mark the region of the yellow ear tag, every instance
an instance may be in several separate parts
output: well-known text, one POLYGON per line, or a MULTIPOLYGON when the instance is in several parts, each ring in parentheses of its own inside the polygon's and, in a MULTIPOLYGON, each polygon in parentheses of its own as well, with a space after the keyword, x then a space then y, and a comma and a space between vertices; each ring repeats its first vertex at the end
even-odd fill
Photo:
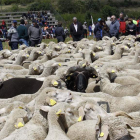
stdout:
POLYGON ((82 51, 81 47, 79 50, 80 51, 82 51))
POLYGON ((67 77, 67 81, 68 80, 72 79, 69 77, 71 76, 67 77))
POLYGON ((60 48, 58 45, 57 48, 60 48))
POLYGON ((97 66, 94 67, 97 68, 97 66))
POLYGON ((92 77, 95 78, 95 75, 92 77))
POLYGON ((131 40, 131 38, 128 39, 131 40))
POLYGON ((58 82, 56 81, 54 81, 53 84, 53 86, 58 86, 58 82))
POLYGON ((100 134, 100 137, 103 137, 104 135, 104 133, 102 131, 100 134))
POLYGON ((61 112, 63 111, 60 110, 55 114, 59 116, 60 114, 61 116, 61 112))
POLYGON ((82 116, 80 116, 77 121, 80 122, 82 121, 82 116))
POLYGON ((61 66, 61 63, 57 64, 60 66, 61 66))
POLYGON ((71 50, 68 50, 68 53, 71 53, 71 50))
POLYGON ((47 48, 49 46, 47 43, 47 48))
POLYGON ((50 100, 50 105, 53 106, 57 103, 55 100, 51 99, 50 100))
POLYGON ((38 69, 35 67, 33 67, 34 71, 36 71, 38 69))
POLYGON ((41 54, 41 51, 37 52, 40 54, 41 54))
POLYGON ((101 47, 98 47, 98 49, 101 49, 101 47))
POLYGON ((86 65, 85 62, 82 66, 83 67, 87 66, 86 65))
POLYGON ((112 73, 115 73, 115 70, 112 70, 112 73))
POLYGON ((20 106, 19 109, 24 109, 24 108, 20 106))
POLYGON ((73 75, 73 73, 69 74, 72 75, 73 75))
POLYGON ((129 47, 125 46, 125 50, 126 49, 129 47))
POLYGON ((29 57, 29 55, 25 55, 28 57, 29 57))
POLYGON ((93 53, 93 56, 95 56, 95 53, 93 53))
POLYGON ((15 125, 16 128, 20 128, 24 126, 24 124, 20 122, 19 121, 18 125, 15 125))

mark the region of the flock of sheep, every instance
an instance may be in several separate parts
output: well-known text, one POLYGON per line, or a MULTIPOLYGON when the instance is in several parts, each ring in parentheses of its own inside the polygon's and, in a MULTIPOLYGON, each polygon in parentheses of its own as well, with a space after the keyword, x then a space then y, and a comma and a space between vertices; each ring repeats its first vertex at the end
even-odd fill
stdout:
POLYGON ((10 50, 4 50, 0 51, 0 140, 140 140, 140 70, 140 44, 139 40, 140 36, 123 36, 119 39, 115 38, 104 37, 103 40, 97 42, 93 40, 83 39, 81 41, 77 42, 70 41, 66 43, 61 42, 57 44, 51 41, 49 44, 42 43, 37 47, 27 47, 24 45, 20 46, 18 50, 8 51, 10 50), (86 89, 81 92, 74 91, 71 86, 68 90, 67 83, 71 77, 69 76, 79 69, 89 71, 90 74, 92 69, 97 74, 89 77, 86 89), (70 69, 74 69, 71 74, 70 69))

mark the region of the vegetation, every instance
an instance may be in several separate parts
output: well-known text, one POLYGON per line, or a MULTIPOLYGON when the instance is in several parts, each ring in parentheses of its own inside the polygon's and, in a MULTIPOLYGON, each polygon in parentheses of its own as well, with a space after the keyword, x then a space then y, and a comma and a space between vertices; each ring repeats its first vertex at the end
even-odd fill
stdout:
POLYGON ((94 23, 100 17, 106 19, 107 16, 112 16, 110 15, 115 14, 117 17, 119 14, 119 12, 123 12, 127 14, 129 17, 133 17, 138 18, 140 15, 140 9, 136 11, 137 10, 132 11, 131 8, 132 6, 133 8, 134 9, 140 7, 140 1, 138 0, 26 0, 26 2, 25 4, 25 0, 1 0, 1 5, 7 5, 12 4, 11 8, 8 7, 7 9, 11 11, 26 10, 30 11, 43 10, 51 10, 51 12, 53 12, 58 20, 62 21, 64 26, 68 26, 71 24, 72 20, 73 17, 76 16, 80 22, 81 20, 82 24, 85 20, 88 24, 91 24, 91 16, 93 17, 94 23), (19 4, 23 6, 24 6, 24 8, 20 6, 19 5, 19 4), (123 10, 126 9, 127 7, 127 10, 123 10))

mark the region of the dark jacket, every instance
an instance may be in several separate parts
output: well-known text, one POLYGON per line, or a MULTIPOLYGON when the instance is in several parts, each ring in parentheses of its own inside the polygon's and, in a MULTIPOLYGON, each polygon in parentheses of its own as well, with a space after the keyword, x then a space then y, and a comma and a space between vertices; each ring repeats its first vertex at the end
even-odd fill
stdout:
POLYGON ((132 24, 128 24, 126 27, 127 32, 128 36, 129 34, 132 35, 136 35, 136 30, 137 28, 135 24, 133 22, 132 24), (134 31, 129 31, 132 30, 134 31))
POLYGON ((28 32, 27 28, 23 25, 19 25, 17 29, 19 35, 19 39, 23 39, 28 40, 28 32))
POLYGON ((37 26, 36 27, 32 26, 30 26, 28 30, 29 38, 31 40, 42 40, 42 31, 41 27, 37 26))
POLYGON ((55 31, 55 34, 57 38, 58 42, 64 42, 65 40, 65 35, 63 27, 57 27, 55 31))
POLYGON ((79 22, 77 22, 77 33, 74 26, 74 24, 73 22, 70 26, 70 32, 72 36, 82 36, 83 32, 83 27, 81 23, 79 22))
POLYGON ((115 20, 117 21, 111 22, 110 27, 110 32, 109 30, 110 33, 111 38, 112 36, 116 36, 117 37, 119 33, 120 25, 119 21, 115 20))
POLYGON ((98 40, 102 39, 102 32, 103 28, 102 30, 103 26, 99 23, 98 22, 95 26, 94 31, 94 33, 96 37, 96 39, 100 39, 98 40))
POLYGON ((65 34, 64 35, 64 31, 63 27, 57 27, 55 31, 56 38, 58 36, 64 36, 65 34))

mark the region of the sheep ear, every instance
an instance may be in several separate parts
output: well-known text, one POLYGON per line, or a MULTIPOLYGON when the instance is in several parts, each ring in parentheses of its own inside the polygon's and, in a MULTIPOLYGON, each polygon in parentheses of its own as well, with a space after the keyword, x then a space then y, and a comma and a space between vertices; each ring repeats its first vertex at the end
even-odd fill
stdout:
POLYGON ((82 105, 78 110, 79 112, 79 116, 83 117, 82 118, 82 121, 85 115, 84 109, 82 105))
POLYGON ((45 112, 49 112, 51 107, 47 106, 41 106, 41 108, 40 109, 45 112))
POLYGON ((128 129, 134 130, 133 129, 129 124, 128 124, 126 124, 127 128, 128 129))

